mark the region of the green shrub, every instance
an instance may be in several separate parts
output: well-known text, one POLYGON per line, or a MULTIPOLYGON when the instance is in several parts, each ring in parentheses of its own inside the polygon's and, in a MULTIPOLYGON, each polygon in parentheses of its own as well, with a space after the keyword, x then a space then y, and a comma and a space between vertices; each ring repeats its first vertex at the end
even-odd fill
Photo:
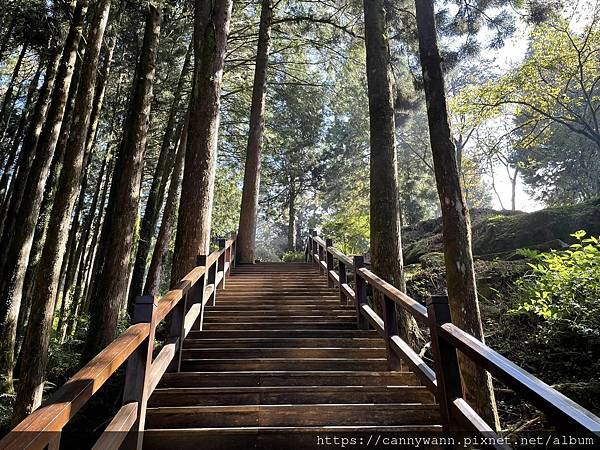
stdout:
POLYGON ((600 334, 600 305, 598 301, 600 297, 600 239, 596 237, 586 237, 585 231, 579 231, 571 235, 578 241, 566 250, 540 253, 529 250, 521 250, 520 253, 533 261, 529 263, 531 271, 517 282, 520 296, 519 305, 511 312, 530 314, 538 317, 551 326, 572 331, 581 336, 598 338, 600 334))
POLYGON ((305 260, 305 255, 304 251, 288 251, 283 254, 282 259, 283 262, 304 262, 305 260))

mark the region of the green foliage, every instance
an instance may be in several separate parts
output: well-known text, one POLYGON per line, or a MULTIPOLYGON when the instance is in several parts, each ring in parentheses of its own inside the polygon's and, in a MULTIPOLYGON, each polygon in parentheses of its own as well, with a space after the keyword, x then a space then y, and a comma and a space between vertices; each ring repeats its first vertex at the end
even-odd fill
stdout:
POLYGON ((591 336, 600 337, 600 306, 597 301, 600 296, 600 239, 594 236, 586 237, 585 231, 579 231, 571 235, 578 240, 565 251, 553 251, 541 253, 530 250, 521 250, 521 254, 531 259, 531 273, 520 279, 518 283, 523 300, 513 311, 517 313, 532 314, 541 318, 551 327, 565 327, 583 336, 591 336))
POLYGON ((283 254, 282 259, 283 262, 304 262, 305 258, 305 255, 303 251, 288 251, 283 254))

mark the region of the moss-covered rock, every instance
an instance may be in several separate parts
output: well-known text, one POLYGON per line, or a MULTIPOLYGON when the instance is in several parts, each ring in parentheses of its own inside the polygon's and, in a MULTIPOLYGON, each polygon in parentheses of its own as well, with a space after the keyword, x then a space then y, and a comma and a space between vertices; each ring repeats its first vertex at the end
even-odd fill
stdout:
MULTIPOLYGON (((600 198, 580 204, 549 208, 531 213, 485 210, 472 211, 473 252, 477 256, 506 259, 514 255, 514 250, 521 248, 535 248, 546 250, 563 242, 568 244, 574 241, 570 234, 582 229, 591 235, 600 235, 600 198)), ((403 229, 404 247, 404 259, 406 264, 417 264, 422 256, 429 253, 442 251, 441 219, 437 218, 403 229)))

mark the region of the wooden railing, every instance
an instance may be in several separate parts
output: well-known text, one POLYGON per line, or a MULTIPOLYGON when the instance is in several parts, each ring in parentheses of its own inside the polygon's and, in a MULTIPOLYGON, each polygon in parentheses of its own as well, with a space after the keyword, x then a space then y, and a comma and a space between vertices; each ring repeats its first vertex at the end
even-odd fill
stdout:
POLYGON ((181 344, 194 325, 201 329, 205 304, 214 305, 218 287, 224 288, 226 276, 235 262, 235 239, 230 240, 220 239, 219 249, 209 255, 198 257, 197 266, 184 277, 175 287, 160 298, 152 296, 137 297, 132 325, 63 385, 49 401, 26 418, 0 441, 0 448, 5 450, 38 449, 58 449, 62 430, 69 421, 126 361, 127 362, 122 406, 105 429, 93 448, 100 450, 119 449, 127 436, 127 446, 141 449, 147 401, 165 372, 175 372, 180 370, 181 358, 181 344), (170 319, 170 329, 163 346, 153 359, 156 326, 165 319, 170 319))
MULTIPOLYGON (((314 262, 318 267, 321 274, 326 276, 329 287, 338 287, 342 305, 350 301, 356 305, 357 327, 368 330, 369 324, 383 336, 386 345, 389 370, 399 369, 401 359, 407 364, 421 381, 437 398, 444 427, 449 431, 477 432, 489 437, 495 437, 494 430, 478 415, 464 399, 458 364, 457 350, 541 409, 559 430, 588 435, 597 440, 600 436, 600 418, 590 412, 495 351, 471 335, 452 324, 447 295, 432 296, 427 300, 426 307, 388 283, 366 268, 362 256, 355 256, 351 259, 334 247, 331 239, 323 240, 313 230, 307 240, 305 252, 306 260, 314 262), (421 357, 399 336, 395 304, 409 313, 419 322, 430 330, 433 368, 429 367, 421 357), (382 318, 368 305, 366 285, 382 294, 382 318), (349 284, 348 270, 352 272, 354 290, 349 284)), ((498 443, 497 448, 510 448, 498 443)))

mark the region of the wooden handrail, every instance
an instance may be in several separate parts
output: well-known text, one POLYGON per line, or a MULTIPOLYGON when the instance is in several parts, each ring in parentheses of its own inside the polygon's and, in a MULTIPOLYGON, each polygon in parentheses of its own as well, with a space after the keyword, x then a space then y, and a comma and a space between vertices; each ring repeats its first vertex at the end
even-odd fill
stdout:
MULTIPOLYGON (((388 354, 388 359, 398 356, 409 365, 416 375, 437 396, 446 429, 469 429, 489 436, 493 431, 485 422, 463 399, 457 359, 457 351, 461 353, 524 396, 550 415, 559 427, 569 426, 576 431, 589 433, 597 438, 600 434, 600 418, 532 375, 469 334, 452 324, 446 296, 437 296, 429 299, 427 308, 363 266, 362 257, 349 258, 333 246, 329 239, 330 246, 313 231, 307 238, 306 253, 307 259, 321 268, 327 264, 327 257, 338 259, 338 265, 345 271, 347 266, 354 269, 355 291, 346 283, 340 282, 341 274, 333 269, 321 272, 339 289, 341 298, 347 298, 356 304, 358 328, 363 328, 369 324, 385 338, 387 348, 393 351, 393 355, 388 354), (415 351, 390 328, 386 332, 386 323, 367 302, 363 283, 367 283, 375 290, 381 293, 383 298, 392 301, 430 329, 435 370, 429 367, 415 351)), ((394 317, 387 307, 389 317, 394 317)), ((500 444, 497 448, 508 448, 500 444)))
MULTIPOLYGON (((193 323, 201 321, 206 295, 214 297, 217 287, 224 287, 225 279, 235 263, 235 239, 221 240, 219 249, 205 257, 198 257, 205 262, 191 270, 178 284, 155 303, 147 301, 147 297, 139 297, 145 301, 149 315, 143 320, 138 320, 113 341, 72 377, 51 397, 47 403, 36 410, 11 430, 0 442, 0 448, 9 450, 32 449, 42 449, 49 445, 58 448, 61 431, 69 421, 124 363, 128 361, 128 373, 126 379, 144 379, 141 401, 126 401, 93 448, 118 448, 128 431, 133 430, 140 419, 143 425, 145 410, 145 403, 164 373, 168 371, 193 323), (179 307, 187 304, 179 333, 171 336, 154 360, 134 367, 145 367, 145 373, 129 374, 132 358, 143 358, 141 350, 153 339, 156 326, 179 307), (216 282, 207 286, 205 278, 212 272, 217 277, 216 282), (190 295, 194 297, 190 303, 184 300, 190 295)), ((138 438, 138 449, 143 442, 138 438)))

